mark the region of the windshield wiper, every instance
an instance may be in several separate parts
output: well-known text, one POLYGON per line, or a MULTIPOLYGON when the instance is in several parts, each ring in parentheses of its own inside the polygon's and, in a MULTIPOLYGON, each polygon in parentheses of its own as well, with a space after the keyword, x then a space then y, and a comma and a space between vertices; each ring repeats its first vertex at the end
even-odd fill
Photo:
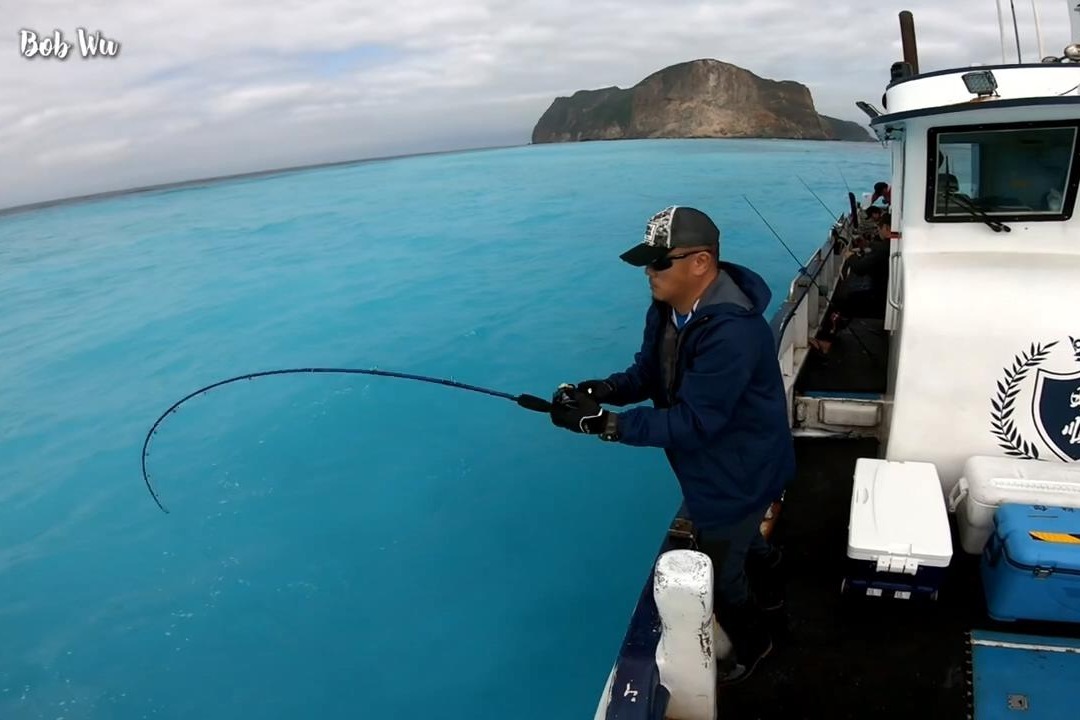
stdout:
POLYGON ((1011 232, 1011 228, 1000 221, 993 219, 984 211, 969 200, 958 194, 951 191, 947 190, 945 196, 946 206, 946 210, 950 200, 958 201, 962 207, 968 210, 968 217, 981 219, 985 224, 996 232, 1011 232))

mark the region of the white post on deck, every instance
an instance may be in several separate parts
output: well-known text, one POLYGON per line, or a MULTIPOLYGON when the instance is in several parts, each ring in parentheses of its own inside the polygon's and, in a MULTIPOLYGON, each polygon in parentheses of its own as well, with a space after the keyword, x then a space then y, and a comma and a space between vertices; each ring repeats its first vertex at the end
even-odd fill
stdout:
POLYGON ((657 562, 654 575, 654 596, 661 621, 661 636, 657 648, 656 659, 661 683, 671 694, 665 718, 669 720, 713 720, 717 717, 716 702, 716 627, 713 621, 713 569, 709 558, 702 553, 691 550, 672 550, 661 555, 657 562))

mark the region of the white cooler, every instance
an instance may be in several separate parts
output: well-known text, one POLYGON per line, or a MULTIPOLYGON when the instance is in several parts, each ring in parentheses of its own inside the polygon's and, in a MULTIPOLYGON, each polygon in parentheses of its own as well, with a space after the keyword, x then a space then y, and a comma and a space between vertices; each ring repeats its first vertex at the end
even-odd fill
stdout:
POLYGON ((1080 508, 1080 465, 1040 460, 1028 460, 991 456, 973 456, 966 461, 963 474, 949 495, 949 509, 956 513, 961 545, 966 553, 980 554, 993 531, 995 511, 1000 504, 1007 503, 1080 508))
POLYGON ((896 462, 878 459, 860 458, 856 463, 850 511, 847 555, 849 561, 841 591, 873 596, 906 599, 921 597, 935 599, 952 557, 952 540, 944 498, 936 468, 932 463, 896 462))

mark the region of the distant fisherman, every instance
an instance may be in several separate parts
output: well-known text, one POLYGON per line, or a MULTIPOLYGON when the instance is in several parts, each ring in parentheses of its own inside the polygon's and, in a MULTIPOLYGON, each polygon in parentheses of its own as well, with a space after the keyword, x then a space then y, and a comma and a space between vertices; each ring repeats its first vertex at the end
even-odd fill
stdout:
POLYGON ((891 207, 891 187, 887 182, 879 181, 874 186, 874 192, 870 199, 869 204, 872 205, 878 198, 882 199, 886 207, 891 207))
POLYGON ((645 267, 654 300, 647 311, 642 348, 627 371, 558 389, 551 414, 554 425, 627 445, 663 448, 682 489, 690 517, 699 534, 697 547, 713 561, 716 618, 732 640, 737 665, 719 681, 728 683, 746 678, 773 647, 761 610, 779 608, 783 602, 778 581, 779 551, 770 547, 759 530, 770 503, 778 499, 795 473, 794 445, 788 422, 788 407, 773 334, 764 314, 772 295, 762 278, 748 268, 720 260, 720 231, 706 213, 690 207, 669 207, 650 218, 643 242, 623 253, 621 259, 633 266, 645 267), (617 413, 600 408, 601 403, 620 407, 649 399, 654 407, 636 407, 617 413))

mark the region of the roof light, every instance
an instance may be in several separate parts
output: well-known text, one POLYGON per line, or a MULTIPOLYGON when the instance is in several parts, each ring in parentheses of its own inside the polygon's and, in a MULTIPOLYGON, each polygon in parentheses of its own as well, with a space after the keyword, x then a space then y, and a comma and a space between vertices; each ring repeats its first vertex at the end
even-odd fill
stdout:
POLYGON ((987 70, 966 73, 961 76, 968 91, 979 96, 987 96, 995 94, 997 87, 996 79, 991 71, 987 70))
POLYGON ((1080 61, 1080 44, 1074 43, 1067 46, 1064 50, 1064 56, 1071 61, 1075 62, 1080 61))

